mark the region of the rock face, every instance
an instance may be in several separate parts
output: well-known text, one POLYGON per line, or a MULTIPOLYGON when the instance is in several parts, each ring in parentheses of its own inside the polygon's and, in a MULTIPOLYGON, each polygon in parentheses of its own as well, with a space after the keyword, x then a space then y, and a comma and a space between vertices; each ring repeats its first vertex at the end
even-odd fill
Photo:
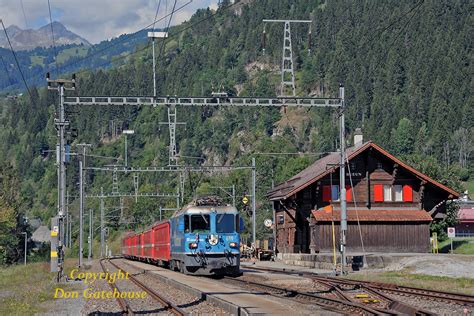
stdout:
MULTIPOLYGON (((36 30, 31 29, 23 30, 13 24, 6 29, 14 50, 29 50, 38 47, 47 47, 52 46, 51 29, 51 23, 36 30)), ((65 26, 58 22, 53 22, 52 24, 54 32, 54 38, 56 45, 78 44, 91 45, 87 40, 68 30, 65 26)), ((4 32, 0 32, 0 47, 9 48, 8 42, 4 32)))

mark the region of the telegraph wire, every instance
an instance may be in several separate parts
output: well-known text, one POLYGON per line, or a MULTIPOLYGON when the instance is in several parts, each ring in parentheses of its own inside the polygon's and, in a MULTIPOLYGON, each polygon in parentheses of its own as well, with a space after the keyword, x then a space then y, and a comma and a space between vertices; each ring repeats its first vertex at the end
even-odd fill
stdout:
POLYGON ((54 34, 53 23, 51 11, 50 0, 48 0, 48 6, 50 22, 51 31, 53 48, 54 57, 56 68, 56 74, 59 75, 59 68, 57 60, 57 54, 55 41, 54 34))
MULTIPOLYGON (((175 37, 187 30, 192 28, 201 23, 211 19, 217 14, 223 10, 226 10, 240 3, 235 2, 225 7, 221 8, 220 11, 213 14, 183 28, 168 36, 165 41, 175 37)), ((116 61, 121 60, 144 51, 150 47, 150 43, 142 48, 130 53, 118 56, 112 61, 107 61, 103 63, 98 65, 98 67, 104 66, 116 61)), ((75 73, 78 74, 84 73, 92 70, 88 69, 83 69, 75 73)), ((183 6, 181 6, 175 10, 175 12, 179 11, 183 6)), ((161 20, 167 16, 171 15, 171 13, 166 16, 160 19, 161 20)), ((186 4, 189 4, 192 0, 191 1, 186 4)), ((154 24, 150 24, 150 26, 152 25, 154 24)))
POLYGON ((25 25, 28 30, 29 27, 27 22, 27 18, 25 12, 24 6, 23 4, 23 0, 20 0, 21 7, 23 15, 25 21, 25 25))
POLYGON ((26 81, 23 73, 20 67, 20 65, 16 54, 13 48, 9 37, 2 19, 0 19, 2 26, 8 42, 12 53, 16 63, 19 71, 28 93, 30 97, 30 100, 33 101, 32 95, 29 87, 26 81))
MULTIPOLYGON (((164 16, 159 19, 154 21, 148 25, 138 30, 133 34, 129 37, 124 36, 122 39, 118 39, 109 45, 92 53, 81 59, 64 65, 64 67, 69 67, 83 62, 89 59, 94 56, 99 54, 113 47, 135 35, 139 32, 143 31, 152 27, 158 22, 159 22, 165 19, 169 16, 182 9, 188 5, 192 3, 193 0, 189 0, 188 2, 179 7, 173 12, 164 16)), ((123 55, 123 57, 119 56, 114 60, 119 60, 124 58, 130 55, 130 52, 129 54, 123 55)), ((106 65, 112 62, 113 61, 108 61, 108 62, 102 64, 98 66, 101 66, 106 65)))
POLYGON ((418 2, 412 7, 407 11, 402 14, 396 18, 386 26, 381 29, 375 34, 366 41, 361 44, 360 47, 361 47, 365 46, 369 44, 379 36, 407 17, 408 15, 409 14, 418 9, 424 2, 424 0, 421 0, 418 2))
POLYGON ((157 18, 161 4, 161 0, 159 0, 156 11, 154 20, 153 25, 153 29, 155 32, 155 26, 157 19, 157 18))
MULTIPOLYGON (((175 9, 177 2, 177 0, 175 0, 174 3, 173 7, 171 11, 172 13, 169 19, 167 27, 165 32, 168 33, 172 19, 173 15, 173 13, 175 9)), ((166 41, 164 40, 163 39, 160 51, 158 55, 158 59, 160 59, 160 58, 164 53, 166 41)), ((164 76, 163 81, 164 83, 166 80, 166 72, 164 72, 164 76)))

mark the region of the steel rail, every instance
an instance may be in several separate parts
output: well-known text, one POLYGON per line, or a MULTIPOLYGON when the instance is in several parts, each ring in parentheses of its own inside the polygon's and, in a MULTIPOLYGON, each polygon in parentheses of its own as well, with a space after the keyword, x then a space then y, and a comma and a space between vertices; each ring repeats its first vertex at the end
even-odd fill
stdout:
MULTIPOLYGON (((127 301, 119 296, 116 299, 121 309, 120 313, 123 315, 129 315, 131 316, 135 314, 133 312, 127 301)), ((122 293, 121 292, 115 284, 116 283, 111 283, 107 282, 112 290, 112 291, 116 290, 118 293, 122 293)), ((102 262, 106 259, 102 259, 99 261, 103 271, 106 273, 108 272, 105 267, 104 263, 102 262)))
POLYGON ((396 293, 402 295, 412 295, 428 299, 438 299, 450 303, 455 303, 467 306, 474 306, 474 296, 472 295, 457 293, 433 290, 384 283, 368 281, 358 281, 327 276, 319 276, 312 273, 293 270, 255 267, 244 267, 247 269, 264 271, 276 273, 292 274, 307 277, 315 280, 319 280, 341 284, 349 284, 355 286, 363 286, 375 290, 396 293))
POLYGON ((274 286, 256 282, 246 280, 242 280, 226 276, 223 279, 235 281, 260 288, 264 288, 266 293, 275 296, 282 297, 271 293, 273 292, 286 293, 286 297, 301 298, 317 305, 328 308, 335 309, 342 312, 355 312, 367 315, 394 315, 394 313, 387 311, 380 311, 361 304, 350 301, 326 297, 312 293, 300 292, 296 290, 288 289, 274 286))
MULTIPOLYGON (((146 292, 152 297, 167 309, 177 316, 182 316, 186 314, 186 312, 182 309, 154 291, 154 290, 147 286, 136 278, 136 277, 129 273, 128 275, 130 280, 146 292)), ((116 264, 109 260, 109 263, 119 270, 126 272, 125 270, 124 270, 116 264)))

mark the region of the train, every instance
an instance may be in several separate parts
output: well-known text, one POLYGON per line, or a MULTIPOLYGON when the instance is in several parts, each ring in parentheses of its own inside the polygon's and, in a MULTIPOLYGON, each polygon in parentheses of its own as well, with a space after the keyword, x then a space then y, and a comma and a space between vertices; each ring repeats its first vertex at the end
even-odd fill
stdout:
POLYGON ((138 233, 128 232, 122 237, 122 256, 128 259, 142 261, 166 267, 186 274, 207 275, 240 275, 240 232, 244 229, 243 220, 235 207, 224 203, 217 197, 203 197, 195 200, 173 214, 171 218, 154 223, 150 228, 138 233))

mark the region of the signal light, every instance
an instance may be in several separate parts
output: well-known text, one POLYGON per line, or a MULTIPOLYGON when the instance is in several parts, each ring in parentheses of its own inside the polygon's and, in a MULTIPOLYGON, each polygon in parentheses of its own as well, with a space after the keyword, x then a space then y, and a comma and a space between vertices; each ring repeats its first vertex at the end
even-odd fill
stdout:
POLYGON ((237 248, 238 246, 239 245, 235 242, 231 242, 230 241, 229 246, 233 248, 237 248))
POLYGON ((196 243, 189 243, 189 248, 192 249, 196 249, 198 246, 198 244, 196 243))

